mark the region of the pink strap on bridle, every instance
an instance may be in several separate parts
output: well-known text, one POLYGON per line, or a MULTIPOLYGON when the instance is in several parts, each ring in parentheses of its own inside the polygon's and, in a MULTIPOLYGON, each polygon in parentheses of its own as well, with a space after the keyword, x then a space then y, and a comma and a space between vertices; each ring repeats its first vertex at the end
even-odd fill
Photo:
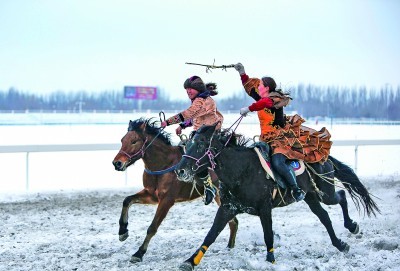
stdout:
POLYGON ((131 155, 126 152, 122 150, 119 151, 119 153, 121 153, 125 155, 129 158, 129 161, 134 157, 139 154, 141 154, 143 158, 145 151, 146 143, 148 139, 146 136, 146 138, 140 150, 139 150, 135 153, 132 155, 131 155))
POLYGON ((192 156, 184 154, 183 157, 186 157, 192 159, 196 161, 195 164, 197 167, 198 168, 192 170, 197 171, 201 166, 205 164, 200 164, 200 161, 206 156, 207 156, 211 165, 211 169, 212 167, 213 171, 216 165, 216 164, 214 160, 215 156, 212 152, 210 148, 208 148, 204 154, 204 155, 199 158, 198 159, 192 156))

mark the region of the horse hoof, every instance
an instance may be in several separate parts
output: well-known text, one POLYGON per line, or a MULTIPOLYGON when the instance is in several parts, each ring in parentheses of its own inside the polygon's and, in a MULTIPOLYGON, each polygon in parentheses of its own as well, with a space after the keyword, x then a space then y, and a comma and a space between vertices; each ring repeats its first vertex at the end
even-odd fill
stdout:
POLYGON ((129 237, 129 233, 127 232, 121 235, 119 235, 119 241, 123 242, 124 241, 129 237))
POLYGON ((133 255, 130 260, 131 263, 135 263, 142 262, 142 258, 137 257, 133 255))
POLYGON ((347 253, 349 251, 350 247, 348 244, 342 241, 340 242, 340 246, 338 247, 339 251, 344 252, 342 253, 347 253))
POLYGON ((194 270, 193 265, 192 267, 191 263, 187 262, 182 263, 179 267, 179 270, 182 271, 190 271, 194 270))
POLYGON ((272 252, 267 252, 267 255, 266 260, 271 263, 274 264, 275 264, 275 260, 274 253, 272 252))
POLYGON ((351 234, 355 234, 359 233, 359 226, 356 222, 356 226, 354 230, 349 232, 353 233, 351 234))
POLYGON ((344 227, 350 231, 350 233, 355 234, 357 234, 359 231, 359 227, 358 223, 351 220, 350 221, 344 224, 344 227))

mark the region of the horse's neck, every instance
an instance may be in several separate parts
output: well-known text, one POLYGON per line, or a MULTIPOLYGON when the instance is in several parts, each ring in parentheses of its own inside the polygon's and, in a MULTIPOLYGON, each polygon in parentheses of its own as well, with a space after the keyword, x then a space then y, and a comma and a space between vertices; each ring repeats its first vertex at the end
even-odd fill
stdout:
POLYGON ((219 178, 222 179, 225 184, 233 187, 239 184, 236 183, 245 172, 248 167, 248 163, 250 163, 251 159, 249 159, 252 154, 250 150, 242 151, 241 149, 240 153, 237 149, 227 147, 222 150, 215 160, 216 164, 215 170, 219 178))
POLYGON ((155 140, 145 152, 143 159, 142 159, 146 167, 156 170, 159 168, 164 168, 167 166, 171 166, 174 164, 178 163, 181 157, 180 147, 166 144, 160 140, 155 140))

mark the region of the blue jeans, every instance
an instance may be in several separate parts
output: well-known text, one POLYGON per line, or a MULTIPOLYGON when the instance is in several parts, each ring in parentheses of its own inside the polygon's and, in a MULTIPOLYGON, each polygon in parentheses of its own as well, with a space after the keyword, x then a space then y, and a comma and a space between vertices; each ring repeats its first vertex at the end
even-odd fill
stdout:
POLYGON ((273 154, 271 158, 272 166, 286 181, 289 187, 292 188, 299 186, 297 184, 296 178, 294 173, 286 163, 287 157, 280 153, 276 153, 278 154, 273 154))

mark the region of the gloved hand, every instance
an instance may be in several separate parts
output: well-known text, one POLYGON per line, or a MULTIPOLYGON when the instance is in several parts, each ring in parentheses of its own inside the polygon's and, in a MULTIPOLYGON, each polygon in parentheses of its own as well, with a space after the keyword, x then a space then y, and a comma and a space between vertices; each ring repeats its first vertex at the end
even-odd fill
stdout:
POLYGON ((161 127, 164 128, 167 126, 167 122, 166 121, 162 121, 161 123, 161 127))
POLYGON ((240 75, 245 74, 245 70, 243 65, 240 63, 238 63, 234 65, 234 68, 238 71, 240 75))
POLYGON ((245 117, 246 115, 247 117, 247 115, 250 111, 251 110, 247 107, 244 107, 240 109, 240 114, 245 117))
POLYGON ((178 126, 175 131, 176 131, 176 133, 178 136, 182 134, 182 127, 180 126, 178 126))

